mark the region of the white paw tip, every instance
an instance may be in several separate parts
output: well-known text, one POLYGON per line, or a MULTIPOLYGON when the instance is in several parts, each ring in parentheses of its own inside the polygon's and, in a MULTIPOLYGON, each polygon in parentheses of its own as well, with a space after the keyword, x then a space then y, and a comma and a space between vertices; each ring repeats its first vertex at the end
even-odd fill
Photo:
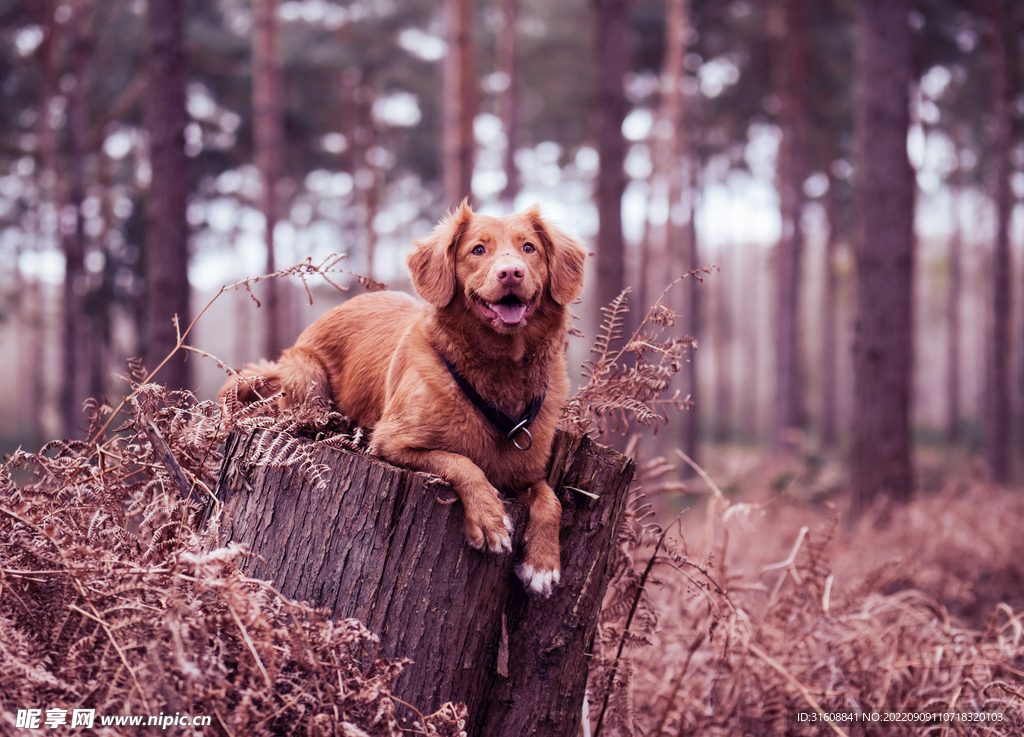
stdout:
POLYGON ((516 571, 527 590, 534 594, 546 597, 550 597, 553 591, 553 587, 560 582, 560 573, 558 569, 540 572, 535 570, 532 565, 523 563, 516 567, 516 571))

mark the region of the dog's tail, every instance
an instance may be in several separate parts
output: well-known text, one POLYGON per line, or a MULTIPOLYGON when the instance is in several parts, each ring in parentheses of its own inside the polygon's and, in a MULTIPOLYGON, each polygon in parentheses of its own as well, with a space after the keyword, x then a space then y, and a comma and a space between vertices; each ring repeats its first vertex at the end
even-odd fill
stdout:
POLYGON ((236 401, 241 404, 247 404, 255 402, 278 393, 281 386, 278 363, 262 359, 256 364, 247 364, 239 371, 228 378, 218 392, 218 399, 232 404, 236 401))
POLYGON ((286 351, 278 362, 263 360, 256 364, 246 364, 242 370, 228 379, 218 392, 218 398, 231 404, 234 397, 242 404, 252 403, 281 392, 280 405, 286 407, 304 403, 312 397, 321 396, 330 399, 331 393, 326 369, 314 353, 306 348, 296 346, 286 351))

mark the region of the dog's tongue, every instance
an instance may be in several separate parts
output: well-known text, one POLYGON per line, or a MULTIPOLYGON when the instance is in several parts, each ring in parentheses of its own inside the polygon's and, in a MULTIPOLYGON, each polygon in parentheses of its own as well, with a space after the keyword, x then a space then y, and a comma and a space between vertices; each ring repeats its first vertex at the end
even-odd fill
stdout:
POLYGON ((497 303, 493 303, 488 305, 499 317, 504 324, 516 324, 521 321, 527 308, 526 304, 520 303, 509 304, 497 303))

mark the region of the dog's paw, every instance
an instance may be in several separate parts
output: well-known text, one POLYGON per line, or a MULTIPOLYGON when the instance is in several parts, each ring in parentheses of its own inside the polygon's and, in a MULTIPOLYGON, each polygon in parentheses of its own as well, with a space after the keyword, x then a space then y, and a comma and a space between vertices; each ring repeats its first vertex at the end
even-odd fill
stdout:
POLYGON ((501 508, 500 515, 475 515, 471 517, 468 513, 466 519, 466 534, 468 543, 473 547, 482 551, 487 550, 495 554, 512 551, 512 536, 514 529, 511 519, 504 513, 504 509, 498 501, 499 508, 501 508))
POLYGON ((558 568, 543 570, 535 569, 533 565, 523 562, 516 566, 516 573, 529 593, 549 598, 554 588, 560 581, 560 572, 558 568))

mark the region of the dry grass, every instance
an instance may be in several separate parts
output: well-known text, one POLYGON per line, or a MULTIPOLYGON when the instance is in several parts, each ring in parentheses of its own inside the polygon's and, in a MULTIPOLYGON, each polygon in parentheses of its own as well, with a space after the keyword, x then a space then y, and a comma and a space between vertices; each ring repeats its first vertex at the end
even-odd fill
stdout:
MULTIPOLYGON (((924 494, 905 509, 878 509, 851 531, 840 524, 845 498, 834 493, 839 478, 809 473, 771 461, 733 464, 731 501, 710 489, 707 503, 696 504, 685 524, 658 526, 631 515, 623 534, 620 568, 604 612, 599 666, 590 677, 590 713, 595 735, 959 735, 1024 733, 1024 561, 1020 557, 1020 532, 1024 527, 1024 498, 1017 492, 973 482, 952 483, 939 493, 924 494), (800 722, 798 712, 842 714, 948 712, 1000 715, 1001 722, 911 722, 800 722), (634 617, 624 639, 628 603, 638 601, 643 617, 634 617), (643 593, 637 597, 639 575, 649 566, 652 573, 643 593), (608 693, 605 721, 598 732, 596 724, 608 693), (613 658, 625 640, 622 658, 613 658)), ((664 461, 646 467, 665 471, 664 461)))
POLYGON ((0 471, 0 733, 13 733, 17 709, 95 708, 97 715, 149 715, 183 713, 212 716, 212 729, 177 728, 185 734, 261 735, 290 734, 395 737, 402 734, 463 735, 464 708, 449 705, 427 718, 393 700, 390 690, 406 662, 373 659, 376 637, 355 620, 330 621, 323 613, 279 595, 268 583, 247 579, 234 564, 245 552, 234 546, 210 550, 217 522, 216 506, 208 503, 220 463, 219 451, 227 432, 262 427, 278 431, 281 442, 268 447, 256 464, 292 466, 315 479, 318 471, 305 455, 290 451, 296 433, 314 437, 323 443, 357 445, 360 436, 330 407, 311 405, 299 413, 279 414, 273 401, 242 408, 197 401, 189 394, 137 382, 130 397, 131 416, 109 440, 99 430, 113 408, 91 406, 93 442, 55 442, 36 453, 18 452, 0 471), (214 509, 208 529, 199 525, 202 508, 214 509))

